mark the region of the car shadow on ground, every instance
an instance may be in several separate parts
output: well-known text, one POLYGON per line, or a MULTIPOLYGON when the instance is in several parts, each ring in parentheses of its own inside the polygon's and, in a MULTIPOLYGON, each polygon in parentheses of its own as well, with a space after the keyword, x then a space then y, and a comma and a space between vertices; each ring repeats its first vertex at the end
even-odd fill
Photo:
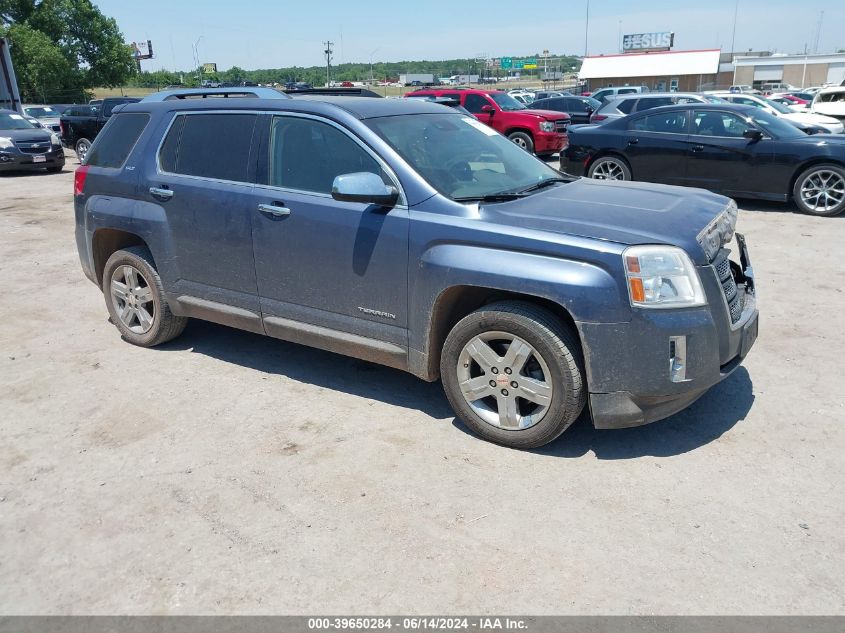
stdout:
MULTIPOLYGON (((665 457, 678 455, 692 451, 717 439, 746 417, 754 401, 752 380, 745 368, 740 367, 728 378, 714 387, 687 409, 671 417, 643 426, 625 429, 605 430, 595 429, 586 409, 575 423, 555 441, 531 452, 542 455, 568 458, 581 457, 592 451, 599 460, 633 459, 646 456, 665 457)), ((465 432, 471 433, 460 420, 456 419, 452 422, 455 427, 465 432)))
POLYGON ((449 419, 454 415, 443 393, 439 382, 428 383, 402 371, 317 349, 194 319, 178 339, 152 349, 166 351, 189 351, 264 373, 288 377, 297 381, 401 407, 416 409, 435 419, 449 419))
MULTIPOLYGON (((405 372, 363 361, 199 320, 192 320, 182 337, 153 349, 159 351, 189 351, 264 373, 285 376, 298 381, 400 407, 415 409, 435 419, 450 419, 457 430, 471 434, 465 425, 455 417, 439 382, 428 383, 405 372)), ((617 430, 595 430, 586 412, 556 441, 533 452, 538 454, 561 457, 580 457, 591 451, 600 459, 630 459, 648 455, 663 457, 686 453, 715 440, 745 418, 753 403, 752 382, 746 370, 741 366, 733 375, 709 391, 688 409, 665 420, 641 427, 617 430)))

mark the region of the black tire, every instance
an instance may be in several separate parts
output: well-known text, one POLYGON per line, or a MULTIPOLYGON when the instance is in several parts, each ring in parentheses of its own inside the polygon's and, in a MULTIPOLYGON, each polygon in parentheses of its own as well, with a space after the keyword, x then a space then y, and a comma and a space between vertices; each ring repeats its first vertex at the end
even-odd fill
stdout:
POLYGON ((76 142, 75 146, 75 151, 78 159, 81 164, 84 161, 85 157, 90 149, 92 142, 85 138, 81 138, 76 142))
POLYGON ((173 314, 164 296, 161 279, 154 266, 152 256, 146 247, 136 246, 117 251, 110 256, 106 263, 103 274, 102 288, 111 320, 120 332, 123 339, 130 343, 143 347, 152 347, 169 341, 179 336, 187 326, 188 319, 173 314), (117 269, 127 265, 133 268, 140 274, 145 285, 138 286, 150 289, 153 307, 151 325, 148 331, 142 332, 133 331, 124 321, 118 312, 117 302, 112 293, 112 279, 117 269))
POLYGON ((630 167, 625 159, 619 156, 611 155, 606 155, 595 159, 588 169, 587 175, 589 178, 607 180, 617 180, 628 181, 632 180, 632 173, 630 167), (600 175, 603 170, 611 169, 614 173, 618 173, 620 177, 612 178, 600 175))
MULTIPOLYGON (((535 448, 551 442, 563 433, 580 415, 585 405, 587 393, 583 370, 583 359, 576 334, 554 314, 543 308, 529 303, 516 301, 501 301, 484 306, 459 321, 447 336, 441 355, 441 377, 446 395, 456 414, 474 433, 492 442, 517 449, 535 448), (544 379, 554 387, 548 409, 538 422, 524 429, 505 429, 486 422, 465 398, 460 387, 459 364, 464 349, 472 340, 486 332, 502 332, 521 338, 543 357, 551 375, 544 379)), ((509 378, 519 379, 519 375, 513 374, 509 378)))
POLYGON ((806 214, 824 217, 830 217, 835 216, 845 211, 845 169, 840 165, 827 163, 812 166, 801 173, 797 178, 793 187, 793 200, 800 211, 806 214), (813 177, 822 178, 826 172, 834 179, 839 178, 839 184, 836 188, 836 195, 841 198, 838 203, 829 208, 823 208, 820 198, 815 198, 816 204, 806 199, 805 191, 810 194, 819 189, 813 189, 813 177))
POLYGON ((530 134, 523 132, 517 131, 509 134, 507 138, 529 153, 534 153, 534 143, 530 134))

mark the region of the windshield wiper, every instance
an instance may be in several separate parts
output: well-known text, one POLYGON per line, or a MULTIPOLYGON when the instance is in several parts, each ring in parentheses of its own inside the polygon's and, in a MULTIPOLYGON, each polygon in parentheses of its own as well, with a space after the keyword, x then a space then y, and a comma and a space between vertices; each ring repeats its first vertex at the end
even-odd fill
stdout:
POLYGON ((572 181, 568 179, 556 177, 552 177, 541 181, 537 183, 519 191, 519 193, 524 194, 530 192, 536 191, 544 188, 556 183, 568 183, 572 181))
POLYGON ((501 192, 497 193, 478 196, 469 196, 452 198, 454 201, 461 202, 501 202, 508 201, 524 197, 526 195, 520 192, 519 192, 501 192))

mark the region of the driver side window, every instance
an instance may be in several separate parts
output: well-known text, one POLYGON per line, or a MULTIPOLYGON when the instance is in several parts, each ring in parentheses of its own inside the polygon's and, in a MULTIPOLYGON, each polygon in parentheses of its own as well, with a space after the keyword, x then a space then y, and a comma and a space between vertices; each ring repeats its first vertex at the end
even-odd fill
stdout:
POLYGON ((278 187, 326 194, 330 194, 335 177, 344 174, 360 172, 376 173, 388 184, 388 179, 376 160, 346 134, 329 124, 310 119, 288 116, 275 116, 272 121, 269 157, 269 185, 278 187))
POLYGON ((751 126, 743 119, 735 114, 726 112, 704 111, 696 111, 694 116, 693 125, 693 134, 703 136, 727 137, 732 138, 741 138, 746 130, 751 126))
POLYGON ((472 94, 466 95, 464 107, 471 113, 478 114, 482 112, 482 107, 486 105, 492 105, 488 99, 482 95, 472 94))

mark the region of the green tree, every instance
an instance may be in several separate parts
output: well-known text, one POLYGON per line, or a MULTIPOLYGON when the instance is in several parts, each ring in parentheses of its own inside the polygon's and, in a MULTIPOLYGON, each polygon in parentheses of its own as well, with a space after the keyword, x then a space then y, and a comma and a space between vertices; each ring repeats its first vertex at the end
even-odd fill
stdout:
POLYGON ((136 70, 130 47, 125 43, 115 20, 105 16, 88 0, 0 0, 0 24, 5 25, 15 67, 30 66, 25 83, 19 76, 20 89, 29 94, 40 94, 50 90, 67 94, 61 100, 80 97, 82 91, 99 86, 110 87, 123 85, 136 70), (62 66, 56 55, 57 51, 67 63, 62 66), (28 82, 50 81, 49 86, 28 82))

